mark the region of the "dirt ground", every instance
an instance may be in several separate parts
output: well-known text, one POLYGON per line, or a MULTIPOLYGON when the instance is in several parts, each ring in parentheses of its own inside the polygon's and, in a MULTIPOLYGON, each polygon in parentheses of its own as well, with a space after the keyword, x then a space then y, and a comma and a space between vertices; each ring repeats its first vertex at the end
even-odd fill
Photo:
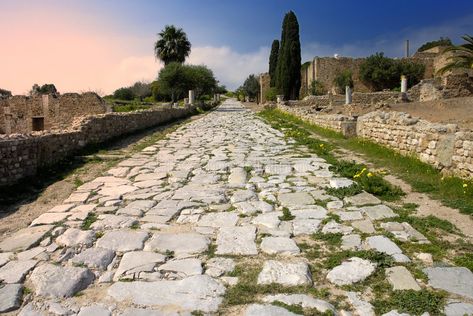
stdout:
MULTIPOLYGON (((473 129, 473 97, 464 97, 460 98, 419 102, 393 104, 383 107, 379 110, 405 112, 410 114, 414 117, 419 117, 427 121, 448 124, 457 124, 460 128, 473 129)), ((377 110, 376 105, 355 106, 348 108, 342 105, 340 106, 334 106, 332 110, 326 113, 334 114, 337 113, 347 114, 347 116, 351 110, 351 115, 362 115, 377 110)))
POLYGON ((146 141, 152 137, 156 137, 167 133, 180 124, 199 118, 202 115, 195 115, 189 119, 126 136, 108 145, 96 155, 102 159, 91 159, 91 161, 69 171, 67 175, 61 180, 45 182, 44 187, 36 192, 30 192, 29 198, 21 199, 9 205, 0 205, 0 237, 28 226, 33 220, 53 207, 62 204, 76 188, 78 184, 90 181, 101 175, 115 164, 126 158, 135 151, 135 147, 146 141))

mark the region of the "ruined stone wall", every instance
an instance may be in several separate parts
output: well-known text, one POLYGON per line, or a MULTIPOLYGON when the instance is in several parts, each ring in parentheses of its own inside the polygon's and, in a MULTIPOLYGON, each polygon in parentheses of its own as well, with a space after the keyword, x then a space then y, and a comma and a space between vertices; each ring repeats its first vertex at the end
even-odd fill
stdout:
POLYGON ((402 98, 402 94, 400 92, 390 91, 382 91, 378 92, 363 93, 355 92, 352 95, 352 103, 356 104, 360 104, 367 105, 380 103, 396 103, 400 102, 402 98))
POLYGON ((333 130, 341 133, 346 136, 355 136, 356 128, 356 119, 352 117, 344 115, 336 114, 326 114, 312 113, 311 108, 309 107, 295 107, 278 104, 278 109, 284 112, 294 115, 319 126, 333 130))
POLYGON ((86 93, 82 94, 72 93, 67 93, 59 96, 50 95, 26 96, 14 96, 10 98, 0 100, 0 134, 13 133, 27 133, 31 132, 33 128, 32 121, 34 117, 44 118, 44 130, 57 129, 63 129, 68 128, 75 117, 87 115, 107 113, 107 106, 104 100, 94 93, 86 93))
POLYGON ((280 110, 297 116, 312 123, 341 133, 347 136, 356 136, 364 138, 398 151, 403 155, 412 155, 444 172, 466 178, 473 178, 473 131, 467 130, 459 130, 455 124, 441 124, 433 123, 413 117, 408 114, 400 112, 387 112, 377 111, 355 118, 348 116, 319 114, 311 113, 310 107, 290 107, 282 105, 277 105, 280 110))
POLYGON ((71 124, 71 128, 66 131, 52 131, 34 132, 28 135, 22 134, 0 135, 0 185, 10 185, 25 177, 34 175, 39 168, 50 166, 67 157, 89 144, 100 143, 122 135, 165 123, 188 116, 196 112, 196 106, 185 108, 172 108, 168 107, 159 109, 124 113, 110 113, 78 118, 71 124))
POLYGON ((314 68, 313 72, 314 74, 314 79, 322 83, 327 90, 328 91, 336 92, 336 88, 333 83, 338 74, 345 70, 349 70, 352 72, 352 76, 354 83, 354 91, 361 92, 368 92, 372 91, 359 79, 359 69, 365 58, 356 58, 340 57, 336 58, 332 57, 316 57, 313 62, 314 68))

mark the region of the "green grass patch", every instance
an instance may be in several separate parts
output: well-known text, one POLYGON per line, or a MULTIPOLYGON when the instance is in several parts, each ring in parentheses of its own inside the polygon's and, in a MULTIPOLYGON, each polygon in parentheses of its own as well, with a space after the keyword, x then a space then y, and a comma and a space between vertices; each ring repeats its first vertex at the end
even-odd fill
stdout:
POLYGON ((280 221, 289 221, 294 219, 295 217, 295 216, 291 214, 290 210, 288 208, 284 207, 282 211, 283 211, 283 215, 278 217, 280 221))
POLYGON ((89 230, 92 224, 96 221, 97 221, 98 217, 96 213, 90 212, 92 213, 89 213, 83 222, 82 221, 81 228, 83 230, 89 230))
POLYGON ((338 252, 330 253, 326 258, 323 263, 323 268, 328 269, 332 269, 348 259, 352 257, 356 257, 372 261, 372 262, 376 263, 379 268, 383 268, 390 267, 394 265, 394 261, 392 257, 384 253, 379 252, 371 250, 363 250, 357 251, 346 250, 338 252))
POLYGON ((329 310, 323 313, 314 308, 305 308, 305 310, 302 306, 298 305, 289 305, 279 301, 275 301, 271 303, 273 304, 272 305, 281 307, 295 314, 301 315, 320 316, 333 316, 334 314, 333 312, 329 310))
POLYGON ((327 245, 335 247, 337 247, 341 246, 343 234, 339 233, 326 233, 326 234, 319 232, 315 233, 310 236, 315 240, 319 240, 324 241, 327 245))
POLYGON ((257 301, 259 295, 264 295, 284 293, 290 294, 294 293, 301 294, 309 294, 315 297, 324 298, 328 297, 329 293, 321 289, 319 290, 311 286, 296 286, 288 287, 278 284, 258 285, 257 282, 258 275, 262 268, 259 264, 240 263, 235 267, 234 271, 228 274, 229 276, 238 277, 238 283, 234 286, 228 288, 224 297, 224 306, 250 304, 257 301))
POLYGON ((473 272, 473 253, 469 253, 459 256, 457 256, 454 260, 454 262, 456 265, 468 268, 469 270, 473 272))
POLYGON ((358 194, 362 192, 363 191, 361 186, 356 183, 355 183, 348 187, 336 188, 327 188, 326 191, 328 195, 334 196, 340 199, 358 194))
POLYGON ((392 291, 386 299, 377 299, 372 302, 375 309, 375 314, 380 315, 386 313, 392 310, 396 310, 400 313, 408 313, 411 315, 420 315, 427 311, 431 315, 442 315, 445 302, 445 296, 443 293, 426 290, 417 291, 411 290, 405 290, 401 291, 392 291))

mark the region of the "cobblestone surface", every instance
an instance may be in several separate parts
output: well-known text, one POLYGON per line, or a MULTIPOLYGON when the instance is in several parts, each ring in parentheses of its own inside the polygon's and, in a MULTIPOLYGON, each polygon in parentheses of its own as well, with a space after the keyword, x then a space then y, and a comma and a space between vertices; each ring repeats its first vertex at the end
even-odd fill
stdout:
MULTIPOLYGON (((246 315, 296 315, 283 307, 271 305, 276 302, 312 310, 343 315, 373 315, 373 307, 366 293, 345 291, 344 285, 362 282, 375 271, 377 263, 365 258, 351 257, 330 269, 312 269, 303 242, 313 233, 342 235, 341 249, 353 251, 364 249, 379 250, 401 264, 407 264, 412 260, 395 245, 394 240, 428 242, 425 238, 406 223, 388 223, 396 215, 390 207, 368 193, 341 200, 326 193, 326 188, 348 187, 352 181, 332 174, 327 163, 268 125, 234 101, 227 101, 215 111, 174 131, 165 138, 120 163, 103 176, 83 185, 65 201, 37 219, 28 228, 0 240, 0 279, 9 285, 0 288, 0 297, 5 299, 0 305, 3 312, 15 309, 26 315, 187 315, 194 312, 246 315), (254 298, 255 302, 236 309, 224 306, 227 293, 231 287, 238 285, 237 265, 249 263, 247 267, 258 267, 254 286, 273 286, 281 292, 254 298), (314 297, 306 291, 308 287, 332 291, 337 299, 314 297), (27 288, 20 300, 22 286, 27 288)), ((427 272, 431 286, 453 292, 462 311, 469 310, 473 290, 466 280, 473 280, 472 271, 431 268, 427 272)), ((395 288, 420 290, 421 286, 408 270, 401 266, 389 270, 389 281, 395 288)))

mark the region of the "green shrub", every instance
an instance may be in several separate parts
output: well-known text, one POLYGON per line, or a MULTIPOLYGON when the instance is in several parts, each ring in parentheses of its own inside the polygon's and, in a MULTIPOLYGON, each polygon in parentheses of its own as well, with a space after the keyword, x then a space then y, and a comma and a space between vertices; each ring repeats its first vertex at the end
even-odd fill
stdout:
POLYGON ((346 69, 339 73, 338 73, 333 82, 337 88, 339 93, 344 93, 345 91, 345 87, 348 86, 353 89, 354 83, 352 77, 352 73, 350 70, 346 69))
POLYGON ((131 89, 132 88, 123 87, 125 88, 120 88, 114 91, 113 96, 116 99, 121 100, 125 100, 129 101, 133 100, 135 96, 134 95, 131 89))
POLYGON ((265 96, 267 101, 276 101, 278 93, 277 94, 277 89, 274 87, 272 87, 266 91, 266 95, 265 96))
POLYGON ((365 60, 360 66, 360 79, 376 91, 387 89, 391 90, 399 86, 401 76, 404 75, 407 77, 409 86, 415 85, 417 83, 422 79, 425 71, 425 67, 424 65, 404 60, 397 60, 385 57, 383 53, 376 53, 365 60))
POLYGON ((320 95, 324 95, 325 93, 325 88, 323 84, 319 81, 317 80, 313 80, 311 83, 310 90, 310 94, 313 95, 317 96, 320 95))
POLYGON ((433 48, 439 46, 451 46, 453 45, 450 39, 447 36, 446 38, 440 37, 440 39, 438 40, 427 42, 420 46, 417 51, 420 52, 433 48))

